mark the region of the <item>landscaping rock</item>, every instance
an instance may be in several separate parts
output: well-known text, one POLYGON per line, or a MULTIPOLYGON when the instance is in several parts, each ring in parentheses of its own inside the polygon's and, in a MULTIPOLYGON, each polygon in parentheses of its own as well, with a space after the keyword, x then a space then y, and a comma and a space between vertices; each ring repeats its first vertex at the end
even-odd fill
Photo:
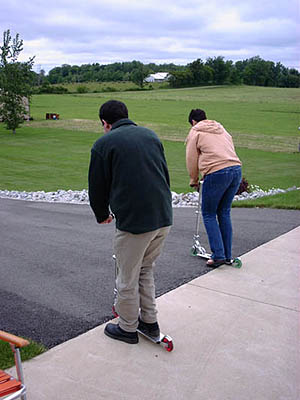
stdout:
MULTIPOLYGON (((47 202, 82 204, 89 204, 88 190, 84 189, 81 191, 63 190, 61 189, 53 192, 38 191, 34 192, 18 191, 0 190, 0 198, 7 198, 30 201, 47 202)), ((283 189, 275 188, 265 191, 256 186, 255 185, 250 193, 244 192, 234 197, 234 201, 239 201, 255 199, 260 197, 269 196, 294 190, 300 189, 295 186, 284 190, 283 189)), ((173 207, 197 207, 198 203, 199 193, 195 191, 196 192, 183 193, 177 194, 176 192, 172 192, 172 203, 173 207)))

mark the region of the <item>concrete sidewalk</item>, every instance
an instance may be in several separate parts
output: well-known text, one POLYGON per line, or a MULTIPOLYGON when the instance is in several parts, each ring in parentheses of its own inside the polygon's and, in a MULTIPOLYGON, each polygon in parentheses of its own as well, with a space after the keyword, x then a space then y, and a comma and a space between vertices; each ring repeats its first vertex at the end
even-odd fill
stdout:
POLYGON ((92 399, 121 400, 203 400, 298 400, 300 396, 299 375, 299 259, 300 226, 242 256, 243 267, 239 269, 223 266, 184 285, 158 298, 159 320, 162 331, 173 337, 175 351, 168 353, 164 348, 141 337, 138 345, 130 345, 110 339, 103 334, 104 324, 76 338, 64 343, 33 359, 24 363, 25 380, 28 387, 28 400, 92 399))

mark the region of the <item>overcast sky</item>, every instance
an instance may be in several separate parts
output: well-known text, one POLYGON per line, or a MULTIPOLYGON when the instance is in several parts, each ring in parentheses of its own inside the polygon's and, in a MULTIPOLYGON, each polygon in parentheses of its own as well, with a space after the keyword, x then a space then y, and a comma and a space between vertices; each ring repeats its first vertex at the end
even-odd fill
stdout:
POLYGON ((0 22, 1 46, 3 32, 9 28, 13 37, 18 33, 24 42, 24 49, 19 60, 25 61, 31 56, 36 55, 34 70, 44 69, 47 73, 51 68, 64 64, 77 65, 96 63, 105 64, 116 62, 137 60, 143 62, 186 64, 200 58, 204 61, 209 57, 224 56, 225 60, 237 61, 259 55, 263 59, 281 63, 290 68, 299 68, 300 17, 299 0, 113 0, 52 0, 48 2, 39 0, 0 0, 0 22))

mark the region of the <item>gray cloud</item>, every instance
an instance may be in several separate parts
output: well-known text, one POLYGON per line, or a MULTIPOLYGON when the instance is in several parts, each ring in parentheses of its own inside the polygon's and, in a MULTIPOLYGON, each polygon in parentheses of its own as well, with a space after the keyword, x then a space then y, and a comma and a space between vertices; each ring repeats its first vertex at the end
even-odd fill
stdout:
POLYGON ((286 67, 299 67, 298 55, 299 45, 299 7, 298 0, 267 0, 263 1, 249 0, 242 2, 238 0, 209 0, 167 0, 163 2, 156 0, 113 0, 109 2, 101 0, 88 0, 84 2, 77 0, 53 0, 48 4, 39 0, 33 0, 25 3, 20 0, 11 0, 1 5, 0 24, 0 32, 10 28, 13 35, 18 32, 24 41, 23 59, 36 54, 36 64, 47 70, 63 64, 106 63, 118 61, 130 61, 134 59, 146 62, 173 62, 179 64, 184 64, 196 59, 222 55, 227 59, 236 60, 248 58, 258 55, 265 59, 282 62, 286 67))

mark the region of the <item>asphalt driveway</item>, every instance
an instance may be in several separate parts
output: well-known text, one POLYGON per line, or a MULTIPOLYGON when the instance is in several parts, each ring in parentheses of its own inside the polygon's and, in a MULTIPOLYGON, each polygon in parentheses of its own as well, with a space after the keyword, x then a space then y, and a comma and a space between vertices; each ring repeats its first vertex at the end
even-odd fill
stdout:
MULTIPOLYGON (((78 335, 112 318, 111 308, 113 300, 114 270, 112 259, 112 242, 114 234, 114 224, 98 225, 88 205, 38 203, 7 199, 0 199, 0 329, 28 337, 51 347, 78 335)), ((166 242, 163 253, 157 262, 156 271, 156 287, 158 296, 175 288, 209 271, 202 259, 190 256, 196 219, 194 208, 174 208, 174 224, 166 242)), ((300 225, 300 211, 261 209, 232 209, 234 231, 233 255, 241 255, 272 239, 300 225)), ((202 226, 203 245, 208 249, 206 235, 202 226)), ((277 268, 285 268, 279 264, 277 268)))

